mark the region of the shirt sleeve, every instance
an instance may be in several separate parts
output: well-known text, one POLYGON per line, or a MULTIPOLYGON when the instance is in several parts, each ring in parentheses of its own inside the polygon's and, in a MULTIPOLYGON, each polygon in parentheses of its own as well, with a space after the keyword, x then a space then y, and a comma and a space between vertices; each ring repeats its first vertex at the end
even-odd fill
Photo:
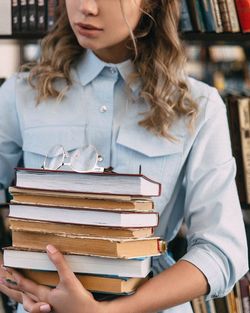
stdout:
POLYGON ((232 156, 229 132, 225 106, 217 92, 214 89, 208 100, 207 107, 210 107, 208 116, 199 130, 188 158, 186 177, 185 219, 188 229, 187 237, 188 243, 188 249, 186 254, 182 259, 190 262, 202 271, 206 277, 210 286, 210 291, 207 296, 207 300, 214 297, 221 297, 228 293, 233 287, 236 281, 244 275, 248 269, 248 257, 245 231, 240 204, 237 193, 235 181, 236 168, 234 159, 232 156))
POLYGON ((16 75, 9 79, 1 86, 0 91, 0 188, 7 188, 11 183, 14 177, 14 169, 21 157, 22 153, 22 142, 20 128, 16 106, 16 94, 15 96, 16 75))

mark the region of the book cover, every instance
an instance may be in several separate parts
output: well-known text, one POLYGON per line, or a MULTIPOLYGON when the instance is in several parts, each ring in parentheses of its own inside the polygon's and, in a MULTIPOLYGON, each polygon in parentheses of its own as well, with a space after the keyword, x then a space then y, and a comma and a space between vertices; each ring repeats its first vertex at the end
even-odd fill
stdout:
POLYGON ((11 0, 7 0, 3 1, 0 1, 0 12, 4 12, 4 14, 1 14, 0 23, 0 35, 11 35, 12 33, 12 5, 11 0))
POLYGON ((154 227, 158 225, 159 220, 159 216, 158 212, 136 211, 112 210, 97 208, 93 209, 72 207, 68 208, 64 207, 58 207, 37 205, 25 204, 16 204, 10 203, 9 208, 9 216, 11 217, 28 219, 46 221, 67 223, 89 225, 95 225, 113 227, 127 227, 131 228, 136 227, 136 228, 145 227, 154 227))
POLYGON ((47 29, 47 12, 47 7, 46 5, 47 1, 43 0, 37 0, 37 30, 42 33, 46 31, 47 29))
POLYGON ((94 237, 90 237, 70 234, 70 235, 42 232, 42 233, 19 230, 12 230, 12 243, 13 247, 19 248, 32 249, 45 250, 47 245, 51 244, 55 246, 64 253, 74 253, 79 254, 118 258, 134 258, 159 255, 166 251, 166 243, 158 237, 136 238, 116 238, 94 237))
POLYGON ((236 7, 242 32, 246 33, 250 32, 250 0, 235 0, 236 7))
POLYGON ((142 238, 149 237, 153 235, 153 228, 150 227, 146 228, 122 228, 99 226, 93 226, 77 224, 66 223, 62 223, 43 221, 24 219, 8 218, 8 222, 10 230, 19 230, 27 231, 53 233, 57 233, 66 235, 69 234, 85 236, 117 238, 142 238))
POLYGON ((34 32, 37 30, 37 5, 36 0, 27 0, 28 2, 28 30, 34 32))
POLYGON ((205 28, 207 32, 215 32, 216 30, 214 15, 212 11, 212 8, 210 0, 201 0, 200 3, 201 10, 202 16, 204 22, 205 28))
POLYGON ((28 0, 20 0, 20 11, 21 25, 21 29, 22 33, 24 33, 28 31, 28 18, 29 20, 28 11, 28 0))
POLYGON ((141 196, 159 196, 161 192, 161 184, 141 174, 120 174, 111 172, 97 173, 79 173, 70 171, 52 170, 17 168, 16 171, 16 186, 24 188, 40 189, 60 191, 85 192, 90 193, 96 193, 141 196))
POLYGON ((21 12, 19 0, 12 0, 12 30, 13 34, 15 34, 21 31, 21 27, 20 12, 21 12))
MULTIPOLYGON (((121 277, 145 277, 149 274, 151 267, 151 260, 149 257, 145 258, 127 259, 110 258, 72 254, 65 254, 64 256, 72 271, 76 273, 82 273, 100 275, 111 275, 121 277)), ((13 248, 14 247, 4 248, 3 259, 5 266, 22 269, 26 269, 50 271, 56 271, 55 267, 48 257, 46 252, 37 250, 13 248)))

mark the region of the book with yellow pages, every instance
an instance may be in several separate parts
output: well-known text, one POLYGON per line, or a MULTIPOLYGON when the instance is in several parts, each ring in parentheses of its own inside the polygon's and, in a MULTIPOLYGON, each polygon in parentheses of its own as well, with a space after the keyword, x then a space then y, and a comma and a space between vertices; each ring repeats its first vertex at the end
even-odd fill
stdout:
MULTIPOLYGON (((134 292, 138 287, 148 280, 148 277, 143 278, 135 277, 127 277, 107 276, 101 275, 79 274, 75 274, 78 279, 86 289, 92 292, 101 292, 119 294, 130 294, 134 292)), ((38 271, 25 269, 21 271, 25 277, 31 279, 39 284, 46 285, 51 287, 55 287, 59 282, 58 272, 48 271, 38 271)))
POLYGON ((65 234, 69 234, 87 236, 101 237, 118 238, 139 238, 148 237, 153 235, 153 227, 142 228, 144 227, 139 228, 113 227, 97 226, 76 224, 52 222, 35 220, 26 219, 8 218, 9 228, 12 230, 20 230, 38 232, 54 233, 65 234))
POLYGON ((44 190, 28 189, 24 188, 10 187, 9 191, 13 198, 12 203, 18 203, 40 205, 56 206, 71 207, 91 208, 95 209, 96 208, 114 210, 138 210, 149 211, 153 210, 153 202, 151 198, 147 197, 139 197, 125 196, 113 195, 95 194, 91 194, 72 192, 48 191, 44 190))
POLYGON ((46 246, 49 244, 55 245, 60 251, 67 253, 74 253, 88 255, 123 258, 132 258, 158 255, 166 251, 166 243, 158 237, 136 238, 123 238, 90 237, 75 235, 69 235, 52 233, 23 231, 12 230, 12 244, 14 247, 23 248, 38 249, 45 250, 46 246))

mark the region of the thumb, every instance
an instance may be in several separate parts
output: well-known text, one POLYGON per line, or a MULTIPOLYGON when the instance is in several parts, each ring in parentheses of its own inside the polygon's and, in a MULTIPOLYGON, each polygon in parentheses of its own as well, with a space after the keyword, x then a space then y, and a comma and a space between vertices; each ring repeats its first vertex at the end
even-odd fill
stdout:
POLYGON ((58 272, 59 278, 61 282, 70 281, 77 279, 67 263, 62 253, 58 250, 53 245, 49 245, 46 247, 47 253, 49 258, 55 266, 58 272))

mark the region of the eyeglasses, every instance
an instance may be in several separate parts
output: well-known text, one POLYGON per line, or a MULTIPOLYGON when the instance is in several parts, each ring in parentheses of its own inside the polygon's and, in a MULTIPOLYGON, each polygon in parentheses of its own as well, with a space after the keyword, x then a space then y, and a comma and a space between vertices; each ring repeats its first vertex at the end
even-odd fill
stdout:
POLYGON ((97 166, 98 161, 100 161, 100 156, 99 156, 95 147, 91 145, 88 145, 74 150, 70 153, 66 151, 62 145, 55 145, 50 149, 45 158, 44 162, 42 166, 43 169, 53 170, 57 170, 63 166, 69 166, 73 171, 81 173, 90 172, 104 172, 104 168, 97 166), (65 162, 65 159, 69 159, 68 162, 65 162))

